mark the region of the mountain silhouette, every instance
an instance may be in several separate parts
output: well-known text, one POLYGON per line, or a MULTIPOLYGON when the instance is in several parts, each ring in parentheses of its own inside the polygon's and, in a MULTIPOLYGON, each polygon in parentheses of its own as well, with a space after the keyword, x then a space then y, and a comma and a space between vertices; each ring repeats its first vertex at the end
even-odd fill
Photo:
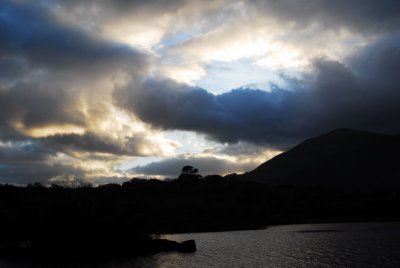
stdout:
POLYGON ((330 188, 373 191, 378 190, 398 190, 400 186, 400 135, 391 135, 347 129, 338 129, 325 134, 309 139, 289 150, 264 163, 252 171, 241 175, 240 179, 262 182, 277 186, 330 188))

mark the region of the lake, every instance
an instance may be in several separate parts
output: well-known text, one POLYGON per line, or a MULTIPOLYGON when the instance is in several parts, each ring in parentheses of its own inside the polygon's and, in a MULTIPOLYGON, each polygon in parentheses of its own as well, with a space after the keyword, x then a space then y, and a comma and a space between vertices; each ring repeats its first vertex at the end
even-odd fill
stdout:
POLYGON ((155 255, 137 258, 128 258, 104 262, 66 263, 29 263, 25 261, 12 261, 0 260, 0 267, 4 268, 59 267, 97 267, 101 268, 134 267, 282 267, 400 267, 400 222, 387 222, 385 223, 347 223, 290 225, 276 226, 261 230, 180 234, 166 235, 162 238, 180 241, 195 239, 198 251, 194 253, 160 253, 155 255))

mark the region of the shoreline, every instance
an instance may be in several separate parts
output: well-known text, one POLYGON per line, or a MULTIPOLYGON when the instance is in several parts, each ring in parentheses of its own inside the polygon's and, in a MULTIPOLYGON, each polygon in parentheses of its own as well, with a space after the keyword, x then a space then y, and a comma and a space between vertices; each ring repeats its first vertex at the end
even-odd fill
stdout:
POLYGON ((318 220, 306 221, 292 222, 273 224, 268 224, 257 227, 251 228, 245 228, 229 229, 207 230, 193 231, 183 232, 159 233, 151 234, 153 235, 163 237, 161 236, 173 235, 186 234, 213 233, 243 231, 251 231, 267 229, 267 228, 277 226, 303 225, 310 224, 310 225, 315 224, 323 224, 358 223, 400 223, 400 219, 393 218, 377 219, 372 219, 370 218, 365 220, 361 219, 357 219, 345 220, 341 219, 331 220, 318 220))

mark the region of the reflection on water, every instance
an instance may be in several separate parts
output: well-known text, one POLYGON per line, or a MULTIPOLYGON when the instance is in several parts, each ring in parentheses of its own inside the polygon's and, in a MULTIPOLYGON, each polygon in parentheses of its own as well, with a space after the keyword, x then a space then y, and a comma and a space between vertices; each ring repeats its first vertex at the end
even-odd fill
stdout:
POLYGON ((10 268, 35 267, 97 267, 101 268, 122 267, 400 267, 400 223, 354 223, 350 224, 316 224, 277 226, 263 230, 188 234, 166 235, 165 238, 180 241, 195 239, 197 244, 198 252, 186 254, 178 253, 162 253, 151 256, 115 260, 103 262, 67 263, 29 263, 22 261, 12 261, 0 260, 0 267, 10 268))

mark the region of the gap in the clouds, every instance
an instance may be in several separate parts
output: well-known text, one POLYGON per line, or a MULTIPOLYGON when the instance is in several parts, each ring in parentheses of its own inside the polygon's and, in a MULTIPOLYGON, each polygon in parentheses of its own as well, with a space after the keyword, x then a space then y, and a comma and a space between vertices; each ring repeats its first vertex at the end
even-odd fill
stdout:
POLYGON ((120 165, 120 170, 133 177, 162 179, 167 178, 174 178, 179 174, 182 167, 186 165, 194 166, 200 170, 200 175, 207 175, 214 174, 225 175, 233 173, 243 173, 252 170, 262 163, 282 152, 276 151, 259 145, 246 142, 240 142, 231 144, 212 141, 205 136, 194 132, 173 130, 164 132, 162 137, 175 142, 179 142, 180 147, 176 149, 174 155, 156 156, 147 156, 137 157, 120 165))
POLYGON ((261 66, 257 65, 254 60, 248 59, 239 60, 230 62, 220 61, 212 61, 206 65, 206 75, 201 78, 201 79, 193 81, 195 85, 206 89, 215 94, 220 94, 236 88, 253 88, 270 91, 272 83, 282 88, 286 86, 286 82, 277 72, 261 66))
POLYGON ((169 35, 165 36, 159 43, 158 47, 156 47, 156 51, 163 51, 164 49, 168 49, 169 47, 181 44, 191 39, 196 33, 189 32, 185 31, 179 31, 179 32, 169 35))
POLYGON ((162 160, 166 158, 165 157, 149 156, 142 156, 140 157, 135 157, 134 159, 126 161, 122 163, 118 166, 118 170, 124 171, 128 171, 134 167, 139 166, 143 166, 149 164, 153 162, 157 162, 162 160))
MULTIPOLYGON (((185 155, 199 154, 210 148, 214 147, 219 143, 207 140, 205 136, 194 132, 186 131, 175 130, 171 131, 167 131, 163 133, 164 138, 180 143, 180 147, 176 149, 174 156, 185 155)), ((140 166, 144 166, 154 162, 158 162, 166 159, 173 156, 140 156, 128 161, 123 162, 118 168, 123 171, 127 171, 135 167, 140 166)))
POLYGON ((167 131, 164 133, 164 137, 170 140, 172 140, 180 143, 180 147, 176 149, 178 150, 175 152, 179 155, 185 154, 200 153, 209 148, 214 146, 219 143, 211 141, 201 134, 195 133, 197 132, 187 131, 174 130, 172 131, 167 131))

